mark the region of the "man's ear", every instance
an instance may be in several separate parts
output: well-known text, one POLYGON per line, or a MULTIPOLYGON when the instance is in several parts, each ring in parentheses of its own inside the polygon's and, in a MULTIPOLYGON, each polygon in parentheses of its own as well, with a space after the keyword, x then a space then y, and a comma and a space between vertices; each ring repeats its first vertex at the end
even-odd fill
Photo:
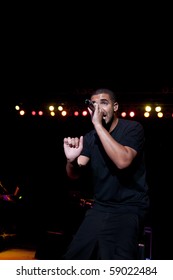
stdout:
POLYGON ((116 112, 117 111, 119 106, 118 102, 115 102, 114 105, 114 112, 116 112))

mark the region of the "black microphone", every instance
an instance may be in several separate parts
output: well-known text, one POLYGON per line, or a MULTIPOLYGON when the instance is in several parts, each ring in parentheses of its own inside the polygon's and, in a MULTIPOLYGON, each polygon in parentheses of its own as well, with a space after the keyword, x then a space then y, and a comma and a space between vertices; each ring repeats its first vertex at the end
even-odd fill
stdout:
POLYGON ((94 104, 91 100, 87 99, 86 98, 85 103, 87 106, 88 107, 93 111, 95 110, 95 108, 94 104))

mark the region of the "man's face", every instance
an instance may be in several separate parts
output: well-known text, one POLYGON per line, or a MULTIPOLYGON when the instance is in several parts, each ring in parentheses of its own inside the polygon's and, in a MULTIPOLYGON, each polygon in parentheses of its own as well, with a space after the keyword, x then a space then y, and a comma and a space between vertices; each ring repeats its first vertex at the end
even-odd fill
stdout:
POLYGON ((114 116, 115 116, 115 112, 118 110, 118 106, 117 102, 114 103, 111 99, 109 95, 110 94, 105 93, 101 93, 101 94, 94 95, 91 97, 91 101, 94 103, 97 103, 99 107, 103 112, 103 118, 106 124, 113 120, 114 116))

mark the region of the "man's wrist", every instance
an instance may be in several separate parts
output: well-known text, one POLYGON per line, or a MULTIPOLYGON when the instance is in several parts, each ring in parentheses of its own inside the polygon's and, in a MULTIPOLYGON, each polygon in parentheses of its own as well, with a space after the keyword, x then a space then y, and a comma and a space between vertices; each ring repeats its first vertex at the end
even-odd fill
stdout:
POLYGON ((71 161, 67 159, 67 163, 69 164, 74 168, 78 168, 79 167, 78 163, 78 159, 77 161, 78 158, 76 158, 72 161, 71 161))

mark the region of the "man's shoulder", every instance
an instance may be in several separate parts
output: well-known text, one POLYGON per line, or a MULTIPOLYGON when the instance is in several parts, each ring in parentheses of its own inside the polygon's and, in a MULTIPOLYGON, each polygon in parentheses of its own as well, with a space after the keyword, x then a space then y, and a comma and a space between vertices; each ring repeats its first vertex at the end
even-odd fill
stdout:
POLYGON ((84 137, 87 138, 93 138, 93 137, 96 133, 97 132, 93 129, 91 130, 87 132, 86 132, 84 137))
POLYGON ((139 121, 127 119, 121 119, 123 118, 119 119, 119 129, 125 132, 126 130, 126 132, 129 131, 136 131, 136 133, 140 133, 140 132, 144 133, 144 129, 142 124, 139 121))
POLYGON ((140 121, 127 119, 119 118, 119 124, 123 125, 124 126, 133 126, 131 127, 136 126, 141 126, 143 125, 139 122, 140 121))

